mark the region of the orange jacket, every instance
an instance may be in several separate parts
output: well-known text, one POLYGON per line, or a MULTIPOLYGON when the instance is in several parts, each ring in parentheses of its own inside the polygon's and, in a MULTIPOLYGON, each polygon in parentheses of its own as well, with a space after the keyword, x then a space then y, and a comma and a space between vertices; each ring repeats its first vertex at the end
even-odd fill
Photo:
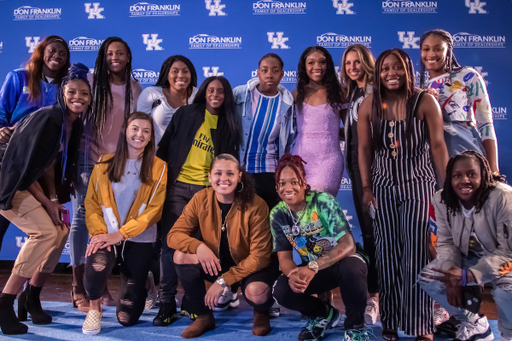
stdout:
MULTIPOLYGON (((227 285, 232 285, 253 273, 263 269, 269 265, 272 248, 272 237, 270 229, 268 205, 256 194, 243 213, 236 205, 232 206, 225 219, 230 252, 233 259, 237 265, 232 267, 223 276, 227 285)), ((199 245, 203 243, 208 247, 219 257, 221 234, 222 214, 213 188, 207 188, 197 192, 184 209, 182 214, 173 226, 167 237, 168 246, 185 253, 195 254, 199 245), (202 242, 192 236, 199 227, 203 240, 202 242)))

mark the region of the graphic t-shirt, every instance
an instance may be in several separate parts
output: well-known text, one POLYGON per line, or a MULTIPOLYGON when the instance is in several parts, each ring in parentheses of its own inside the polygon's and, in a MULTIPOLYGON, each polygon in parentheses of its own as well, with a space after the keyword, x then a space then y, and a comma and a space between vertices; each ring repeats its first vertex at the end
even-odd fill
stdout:
POLYGON ((357 152, 358 142, 357 125, 358 117, 358 110, 360 105, 365 98, 365 94, 362 88, 356 88, 351 101, 348 113, 348 117, 351 137, 350 144, 353 149, 357 152))
POLYGON ((303 211, 295 213, 290 211, 286 203, 282 201, 272 209, 270 215, 271 229, 273 236, 273 240, 274 252, 289 251, 295 249, 299 254, 304 264, 326 254, 336 245, 338 240, 346 234, 350 232, 349 225, 343 212, 336 199, 331 195, 327 193, 312 190, 306 198, 306 206, 303 211), (300 219, 296 228, 294 227, 294 219, 300 219))
POLYGON ((207 109, 205 112, 205 119, 203 123, 197 131, 192 145, 186 160, 177 179, 177 181, 191 184, 209 186, 208 173, 210 170, 210 165, 215 155, 214 152, 214 147, 211 135, 211 129, 217 129, 218 116, 212 115, 207 109))
POLYGON ((484 257, 487 253, 482 245, 475 232, 474 223, 474 219, 473 214, 475 210, 475 206, 469 210, 467 209, 461 204, 461 208, 464 215, 464 224, 467 224, 471 226, 471 230, 470 234, 468 251, 478 258, 484 257))

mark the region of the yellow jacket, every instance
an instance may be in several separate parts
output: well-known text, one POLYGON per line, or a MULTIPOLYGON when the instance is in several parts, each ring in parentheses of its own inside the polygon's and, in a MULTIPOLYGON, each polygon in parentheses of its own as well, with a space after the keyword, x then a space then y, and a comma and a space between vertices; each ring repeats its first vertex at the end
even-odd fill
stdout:
POLYGON ((120 231, 125 238, 130 238, 135 237, 160 220, 167 186, 167 164, 159 158, 155 157, 153 169, 153 183, 149 185, 142 183, 137 195, 131 208, 125 224, 120 227, 120 219, 111 183, 106 172, 108 164, 100 162, 104 159, 107 160, 114 156, 110 154, 100 158, 99 163, 95 166, 90 179, 87 194, 85 199, 86 223, 90 236, 92 236, 120 231))

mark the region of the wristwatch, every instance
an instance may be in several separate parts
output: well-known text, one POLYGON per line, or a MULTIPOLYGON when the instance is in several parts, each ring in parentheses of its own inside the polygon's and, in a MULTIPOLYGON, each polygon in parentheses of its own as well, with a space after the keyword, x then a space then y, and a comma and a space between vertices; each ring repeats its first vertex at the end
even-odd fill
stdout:
POLYGON ((226 284, 225 279, 221 276, 217 278, 216 283, 220 285, 222 288, 226 288, 227 285, 226 284))
POLYGON ((319 269, 318 263, 315 261, 310 261, 308 264, 308 269, 309 269, 315 272, 315 274, 317 274, 319 269))

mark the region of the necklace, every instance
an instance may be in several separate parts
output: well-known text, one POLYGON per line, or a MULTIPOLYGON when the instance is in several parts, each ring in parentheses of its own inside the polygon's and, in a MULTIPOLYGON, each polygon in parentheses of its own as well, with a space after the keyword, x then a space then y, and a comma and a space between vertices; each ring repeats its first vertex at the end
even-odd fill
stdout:
POLYGON ((300 229, 298 225, 304 216, 306 211, 307 203, 307 201, 306 201, 302 210, 298 212, 302 212, 303 213, 299 216, 297 213, 297 218, 296 220, 292 211, 288 205, 287 207, 289 212, 293 220, 292 233, 294 236, 298 236, 300 233, 300 229))

